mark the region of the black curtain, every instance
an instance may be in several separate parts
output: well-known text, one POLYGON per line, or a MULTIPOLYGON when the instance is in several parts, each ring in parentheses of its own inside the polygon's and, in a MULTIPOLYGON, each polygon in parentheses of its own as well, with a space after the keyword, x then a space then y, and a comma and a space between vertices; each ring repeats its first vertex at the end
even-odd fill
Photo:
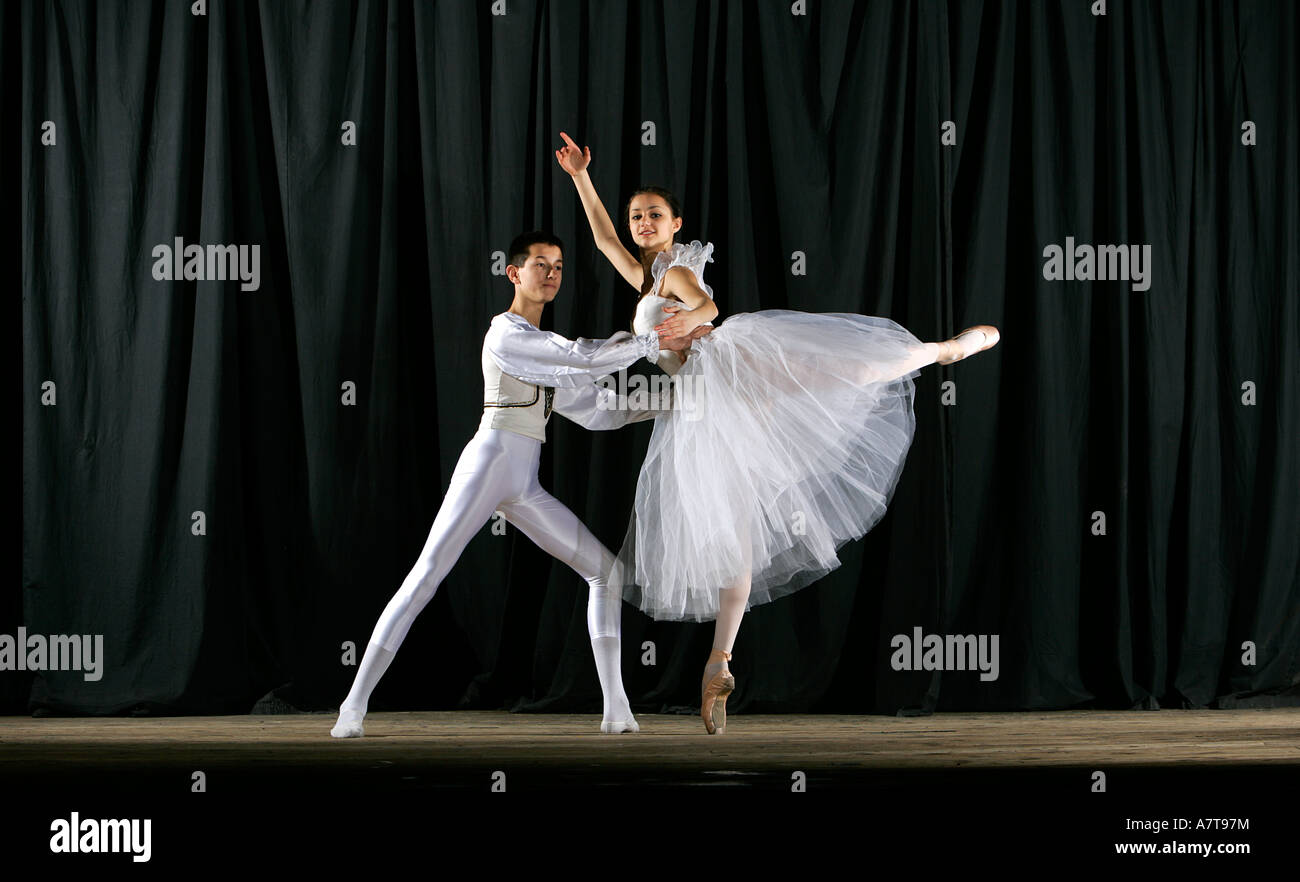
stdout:
MULTIPOLYGON (((567 242, 568 277, 542 325, 570 336, 602 337, 628 326, 636 297, 594 249, 577 193, 552 156, 562 129, 593 149, 592 179, 615 221, 636 185, 666 185, 683 200, 681 235, 717 244, 707 276, 725 316, 763 308, 887 315, 929 341, 982 321, 1002 329, 997 349, 917 380, 917 434, 888 515, 821 583, 747 615, 734 651, 740 712, 849 712, 1212 705, 1276 700, 1300 678, 1300 356, 1300 133, 1297 129, 1297 6, 1290 2, 1097 2, 691 2, 223 2, 25 2, 0 5, 0 69, 4 72, 6 213, 22 230, 7 254, 21 270, 22 590, 4 593, 0 634, 103 634, 103 674, 0 672, 0 711, 75 713, 243 713, 255 706, 324 710, 338 705, 353 677, 342 646, 363 648, 378 615, 420 551, 457 458, 481 418, 481 337, 513 295, 494 258, 520 231, 550 227, 567 242), (922 633, 999 635, 1000 676, 894 670, 892 636, 922 633), (259 246, 261 283, 155 279, 155 247, 182 243, 259 246), (1150 246, 1149 289, 1134 281, 1047 279, 1045 248, 1073 243, 1150 246)), ((585 582, 514 532, 483 529, 419 619, 371 704, 372 710, 490 707, 599 713, 599 690, 585 628, 585 582)), ((599 435, 552 417, 541 481, 613 548, 622 540, 649 425, 599 435)), ((693 705, 713 626, 653 622, 624 606, 624 679, 639 711, 693 705)))

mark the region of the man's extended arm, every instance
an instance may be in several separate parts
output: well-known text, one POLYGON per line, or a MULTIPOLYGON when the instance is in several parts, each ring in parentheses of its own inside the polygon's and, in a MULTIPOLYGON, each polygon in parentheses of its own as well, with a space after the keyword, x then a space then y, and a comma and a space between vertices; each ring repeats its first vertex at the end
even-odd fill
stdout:
POLYGON ((597 379, 629 366, 641 357, 654 358, 661 346, 658 335, 651 332, 634 337, 624 331, 604 340, 579 339, 571 340, 554 333, 541 330, 503 315, 494 319, 485 341, 485 348, 504 372, 525 382, 562 389, 589 384, 597 379))
POLYGON ((668 412, 672 409, 672 389, 670 384, 663 393, 644 393, 638 397, 645 406, 631 408, 627 395, 619 395, 612 385, 593 382, 578 387, 556 390, 553 402, 553 411, 590 430, 610 430, 619 428, 631 423, 653 418, 668 412))

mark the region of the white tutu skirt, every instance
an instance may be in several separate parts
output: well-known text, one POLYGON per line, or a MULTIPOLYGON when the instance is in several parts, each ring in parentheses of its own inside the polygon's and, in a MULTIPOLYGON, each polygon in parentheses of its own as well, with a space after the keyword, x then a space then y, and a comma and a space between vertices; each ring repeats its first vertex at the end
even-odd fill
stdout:
POLYGON ((705 621, 717 617, 719 592, 751 580, 750 607, 796 591, 840 565, 837 550, 848 541, 863 536, 883 516, 901 472, 914 430, 913 398, 916 366, 933 361, 917 338, 895 322, 878 317, 771 310, 731 316, 716 331, 694 343, 689 359, 673 379, 675 410, 657 419, 636 489, 634 514, 611 578, 626 600, 656 619, 705 621))

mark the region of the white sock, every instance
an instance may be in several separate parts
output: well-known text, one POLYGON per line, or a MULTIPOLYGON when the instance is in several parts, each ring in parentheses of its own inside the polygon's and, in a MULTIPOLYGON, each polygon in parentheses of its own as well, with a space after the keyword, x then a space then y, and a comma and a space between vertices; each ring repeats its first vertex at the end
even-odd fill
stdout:
POLYGON ((592 647, 603 695, 603 718, 601 726, 602 733, 611 734, 639 731, 623 686, 621 675, 621 638, 616 637, 598 637, 591 640, 592 647))
MULTIPOLYGON (((603 696, 603 716, 601 732, 607 734, 639 731, 625 691, 621 674, 621 595, 611 588, 607 578, 596 577, 587 579, 589 586, 587 621, 592 648, 603 696)), ((612 557, 606 551, 602 572, 607 572, 612 564, 612 557)))
POLYGON ((395 653, 373 643, 368 645, 350 691, 340 707, 340 714, 335 726, 331 731, 331 735, 336 738, 348 738, 361 737, 365 734, 362 723, 367 711, 369 699, 373 690, 390 665, 395 653))

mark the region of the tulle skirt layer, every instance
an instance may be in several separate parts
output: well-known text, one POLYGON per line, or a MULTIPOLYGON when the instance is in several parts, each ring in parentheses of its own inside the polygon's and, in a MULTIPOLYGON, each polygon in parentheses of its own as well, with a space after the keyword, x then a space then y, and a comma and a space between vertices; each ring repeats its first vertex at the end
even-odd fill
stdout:
POLYGON ((632 520, 611 579, 622 586, 624 598, 657 619, 702 621, 717 617, 719 593, 749 575, 751 607, 803 588, 839 565, 838 548, 863 535, 883 516, 899 477, 914 432, 913 383, 919 365, 933 360, 916 337, 889 319, 849 314, 815 314, 773 310, 732 316, 716 330, 694 344, 692 354, 673 380, 676 410, 657 419, 639 477, 632 520))

